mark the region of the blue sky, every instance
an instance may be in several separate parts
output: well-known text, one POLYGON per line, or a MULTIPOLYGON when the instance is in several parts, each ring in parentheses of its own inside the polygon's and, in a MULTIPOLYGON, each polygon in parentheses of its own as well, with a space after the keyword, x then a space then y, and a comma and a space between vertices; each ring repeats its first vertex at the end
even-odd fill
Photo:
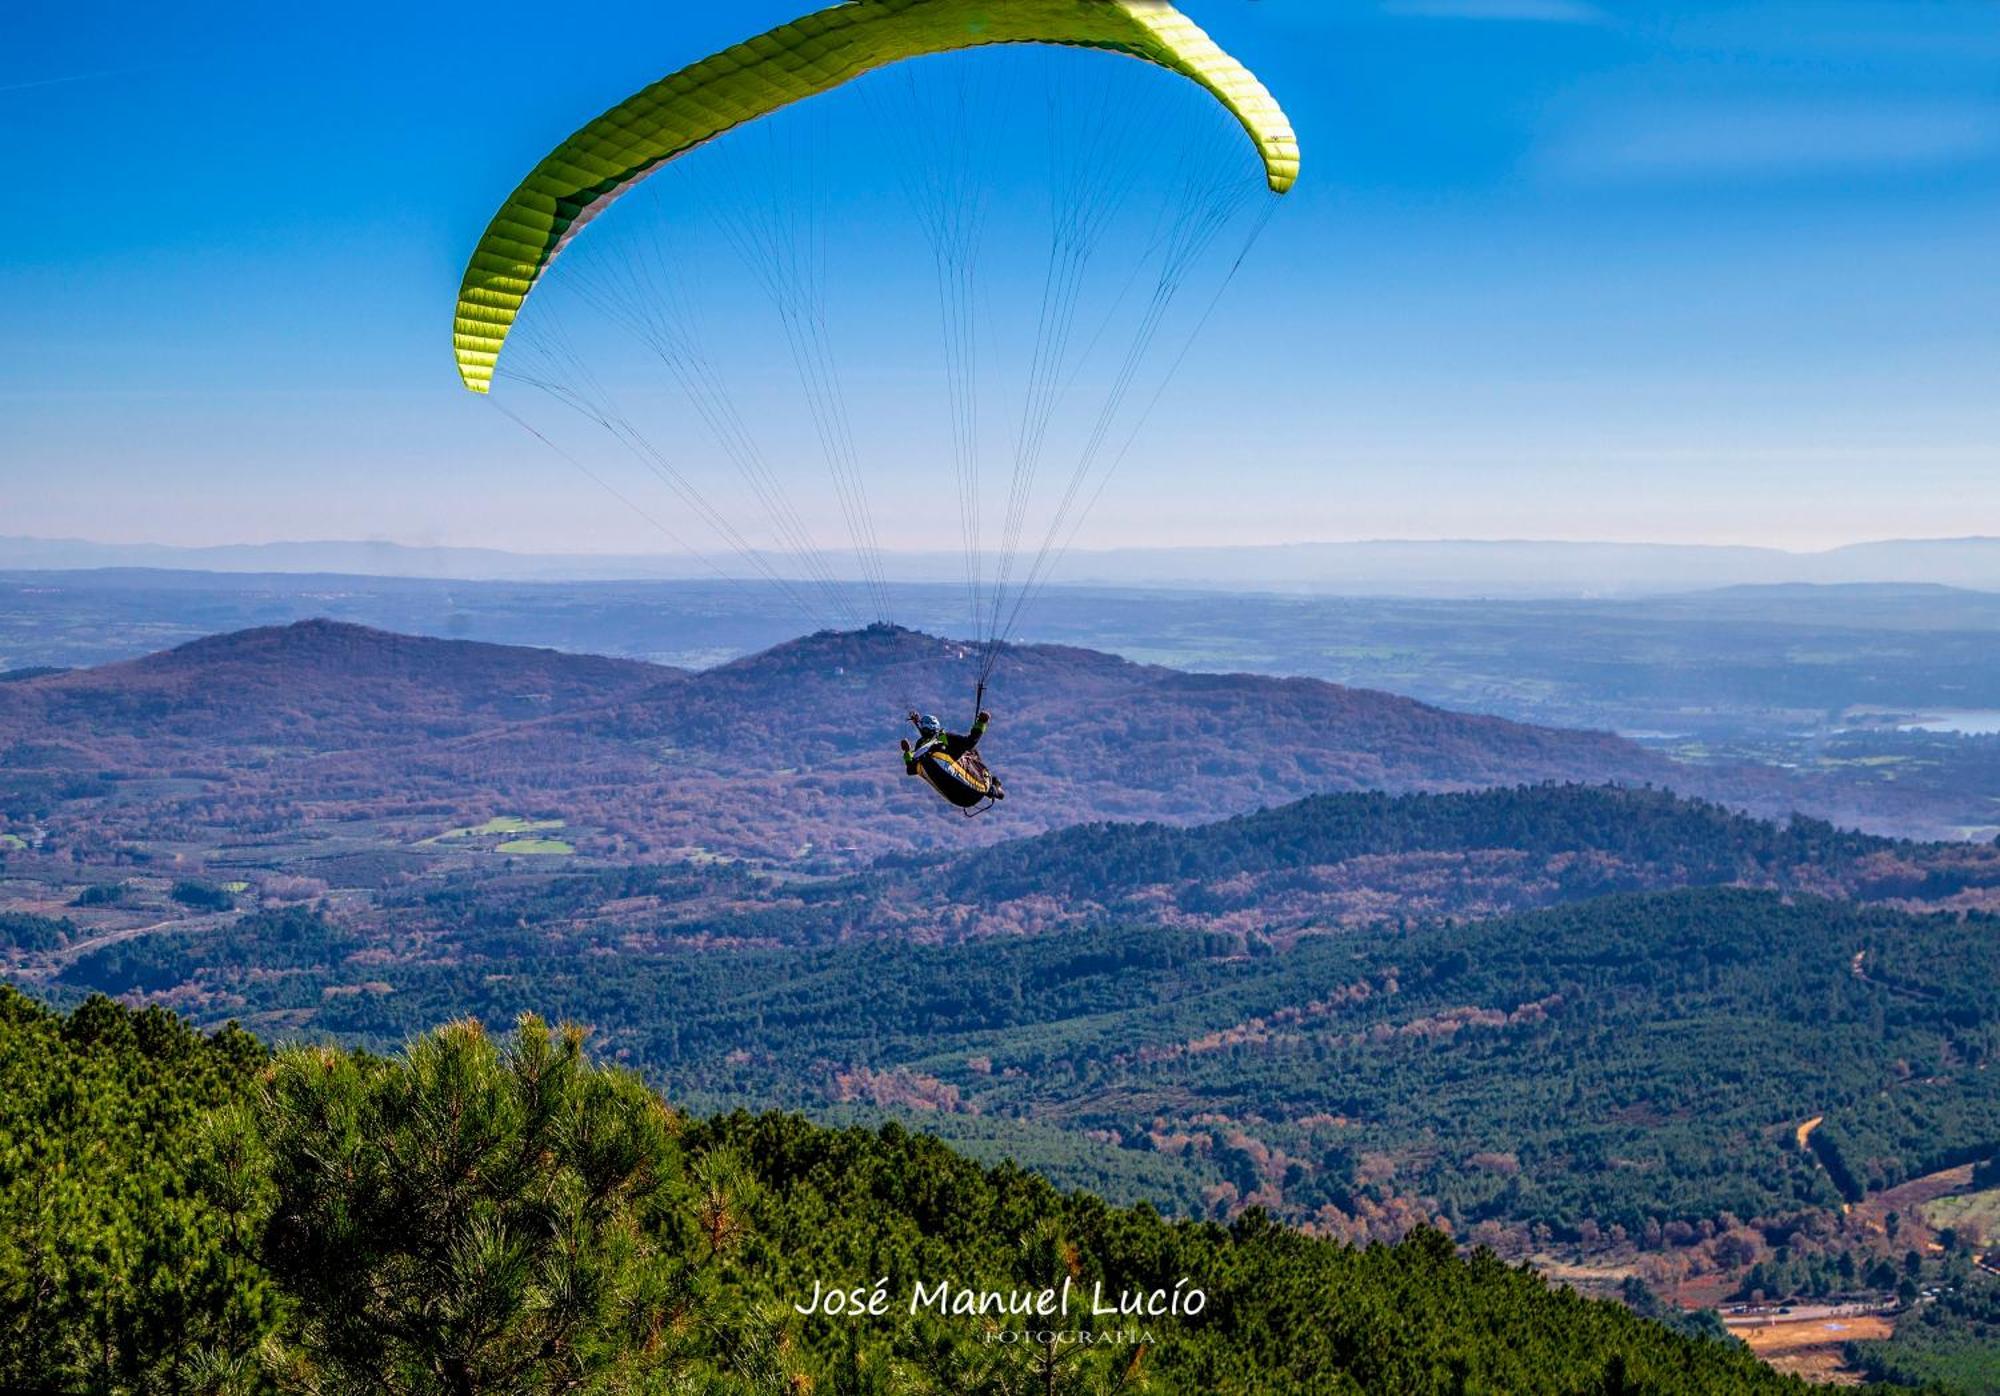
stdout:
MULTIPOLYGON (((1295 117, 1306 175, 1233 289, 1082 540, 1086 545, 1402 537, 1606 538, 1825 546, 1864 538, 2000 531, 2000 9, 1988 0, 1620 4, 1563 0, 1186 0, 1184 8, 1266 80, 1295 117)), ((569 552, 654 549, 659 536, 456 385, 447 348, 450 303, 464 259, 492 210, 534 159, 580 122, 666 71, 798 12, 800 0, 514 6, 140 6, 30 0, 0 55, 0 144, 10 152, 0 267, 0 533, 191 543, 342 537, 569 552)), ((884 501, 890 543, 924 542, 884 501)), ((922 462, 884 463, 886 493, 922 462)))

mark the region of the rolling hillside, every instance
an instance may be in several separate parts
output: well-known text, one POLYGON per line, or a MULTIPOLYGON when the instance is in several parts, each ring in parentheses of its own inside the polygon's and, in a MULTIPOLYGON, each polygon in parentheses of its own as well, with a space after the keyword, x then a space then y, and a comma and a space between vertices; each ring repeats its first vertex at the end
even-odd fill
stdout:
POLYGON ((1737 885, 1950 908, 2000 907, 2000 847, 1880 839, 1800 816, 1774 823, 1657 790, 1571 785, 1405 796, 1374 793, 1320 796, 1193 829, 1153 823, 1087 825, 967 853, 952 864, 945 882, 953 899, 993 909, 1031 903, 1067 920, 1143 917, 1269 934, 1391 917, 1484 915, 1645 889, 1737 885))
MULTIPOLYGON (((316 909, 267 895, 249 915, 195 916, 130 937, 22 917, 11 962, 58 995, 106 992, 172 1002, 211 1025, 235 1017, 268 1034, 323 1033, 376 1046, 465 1011, 498 1023, 531 1008, 591 1022, 605 1045, 685 1098, 922 1122, 988 1157, 1013 1157, 1074 1185, 1226 1219, 1251 1206, 1344 1236, 1392 1237, 1427 1219, 1527 1256, 1541 1237, 1589 1255, 1617 1254, 1657 1275, 1730 1273, 1788 1246, 1807 1217, 1826 1255, 1875 1244, 1838 1206, 2000 1149, 1991 1072, 2000 1012, 1991 999, 2000 849, 1876 840, 1805 820, 1775 825, 1651 791, 1552 786, 1452 794, 1324 796, 1205 827, 1094 825, 941 859, 902 855, 861 876, 806 878, 716 861, 565 872, 497 860, 316 909), (1747 1226, 1760 1236, 1717 1254, 1712 1243, 1747 1226), (1797 1126, 1816 1117, 1812 1154, 1798 1147, 1797 1126)), ((153 911, 117 911, 143 929, 153 911)))
POLYGON ((1566 732, 1447 712, 1393 696, 1304 680, 1184 674, 1077 650, 1032 647, 1009 654, 989 700, 998 715, 987 749, 1014 796, 1001 812, 969 825, 903 777, 894 746, 907 708, 936 708, 969 721, 972 660, 961 646, 896 629, 816 635, 701 674, 541 651, 399 637, 323 621, 212 638, 134 662, 0 685, 0 752, 7 754, 3 809, 50 847, 169 848, 185 858, 254 830, 308 843, 372 822, 385 842, 402 843, 503 812, 552 813, 593 834, 585 850, 619 858, 684 847, 777 859, 834 858, 987 841, 1090 819, 1208 820, 1321 791, 1446 789, 1549 780, 1664 781, 1678 768, 1608 734, 1566 732))

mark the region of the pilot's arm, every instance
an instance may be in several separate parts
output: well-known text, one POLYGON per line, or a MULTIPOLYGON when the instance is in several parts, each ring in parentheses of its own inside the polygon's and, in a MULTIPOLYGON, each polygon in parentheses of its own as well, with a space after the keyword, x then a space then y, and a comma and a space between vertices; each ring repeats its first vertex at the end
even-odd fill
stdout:
POLYGON ((978 715, 970 731, 966 735, 948 734, 945 740, 947 755, 955 758, 975 749, 988 726, 991 719, 990 713, 982 710, 978 715))

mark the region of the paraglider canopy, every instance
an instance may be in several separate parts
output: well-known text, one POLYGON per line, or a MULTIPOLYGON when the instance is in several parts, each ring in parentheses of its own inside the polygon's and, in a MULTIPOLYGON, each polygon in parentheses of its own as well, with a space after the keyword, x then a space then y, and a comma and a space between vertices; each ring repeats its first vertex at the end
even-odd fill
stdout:
POLYGON ((1299 170, 1298 146, 1285 115, 1261 82, 1165 0, 848 0, 686 66, 618 104, 547 153, 500 208, 478 243, 458 292, 453 345, 463 385, 484 396, 498 376, 558 404, 557 425, 530 424, 505 392, 492 405, 701 564, 732 577, 676 530, 697 526, 817 627, 936 616, 919 587, 957 587, 949 572, 920 570, 958 548, 967 605, 967 688, 983 688, 1032 598, 1054 573, 1299 170), (894 579, 874 503, 886 492, 897 500, 894 579), (662 517, 641 503, 659 485, 681 506, 662 517), (825 484, 814 487, 796 465, 814 454, 825 462, 825 484), (947 463, 956 479, 956 503, 932 483, 947 463), (896 217, 870 220, 891 183, 896 217), (613 482, 618 465, 641 474, 638 491, 613 482), (565 253, 585 225, 613 208, 598 231, 565 253), (1005 467, 1002 491, 983 483, 996 457, 1005 467), (562 446, 565 426, 590 438, 577 452, 562 446), (620 372, 618 354, 637 352, 640 370, 620 372))
POLYGON ((1300 169, 1297 143, 1287 118, 1262 83, 1166 0, 850 0, 770 31, 663 78, 586 125, 544 158, 496 214, 472 256, 460 288, 453 341, 461 379, 471 391, 486 393, 513 322, 550 261, 596 214, 659 167, 743 124, 902 60, 992 45, 1044 44, 1096 49, 1140 59, 1181 75, 1205 89, 1235 116, 1257 148, 1273 193, 1290 190, 1300 169))

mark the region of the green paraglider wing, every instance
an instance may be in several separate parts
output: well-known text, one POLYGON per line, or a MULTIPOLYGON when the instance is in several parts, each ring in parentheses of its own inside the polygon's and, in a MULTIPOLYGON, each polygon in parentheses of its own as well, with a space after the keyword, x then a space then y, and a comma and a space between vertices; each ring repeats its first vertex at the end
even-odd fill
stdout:
POLYGON ((557 253, 599 211, 660 166, 747 122, 904 59, 1000 44, 1047 44, 1090 48, 1125 54, 1180 74, 1206 89, 1239 120, 1260 152, 1272 191, 1288 192, 1298 175, 1298 147, 1287 118, 1262 83, 1166 0, 849 0, 746 41, 662 79, 589 123, 542 160, 496 214, 471 258, 459 292, 454 328, 455 358, 467 388, 487 392, 502 346, 529 293, 557 253))

